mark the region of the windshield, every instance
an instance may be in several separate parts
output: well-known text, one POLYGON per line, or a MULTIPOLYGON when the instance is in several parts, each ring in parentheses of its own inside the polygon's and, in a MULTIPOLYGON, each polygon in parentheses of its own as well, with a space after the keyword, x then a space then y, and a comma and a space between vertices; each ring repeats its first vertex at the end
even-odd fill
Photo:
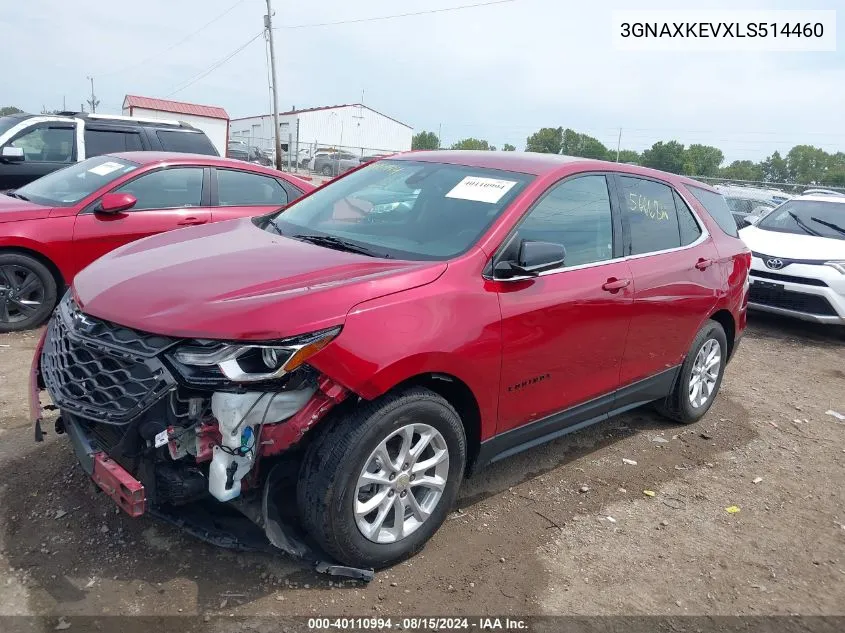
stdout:
POLYGON ((331 247, 342 247, 375 256, 419 260, 438 260, 450 258, 467 250, 494 221, 532 178, 526 174, 448 164, 410 161, 384 160, 367 166, 314 192, 275 216, 265 228, 288 236, 305 239, 331 247))
POLYGON ((845 240, 845 202, 836 202, 801 200, 792 200, 786 202, 769 213, 757 224, 757 228, 773 231, 845 240))
POLYGON ((16 196, 44 205, 70 206, 123 175, 138 168, 138 164, 127 160, 110 156, 98 156, 50 173, 15 191, 16 196))

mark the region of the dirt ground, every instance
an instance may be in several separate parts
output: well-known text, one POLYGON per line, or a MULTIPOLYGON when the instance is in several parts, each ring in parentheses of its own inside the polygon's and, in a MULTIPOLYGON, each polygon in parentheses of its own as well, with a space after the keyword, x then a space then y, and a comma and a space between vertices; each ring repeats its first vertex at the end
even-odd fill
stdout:
POLYGON ((465 483, 458 507, 420 556, 378 575, 369 585, 337 581, 311 572, 280 555, 236 554, 206 545, 150 518, 130 519, 94 489, 75 463, 67 438, 50 433, 43 444, 35 444, 27 418, 25 382, 37 334, 0 335, 0 615, 206 615, 216 631, 217 616, 346 615, 709 614, 773 614, 844 615, 845 607, 845 424, 826 411, 845 412, 845 332, 756 315, 728 372, 716 403, 702 421, 687 428, 669 424, 648 410, 639 410, 499 463, 465 483))

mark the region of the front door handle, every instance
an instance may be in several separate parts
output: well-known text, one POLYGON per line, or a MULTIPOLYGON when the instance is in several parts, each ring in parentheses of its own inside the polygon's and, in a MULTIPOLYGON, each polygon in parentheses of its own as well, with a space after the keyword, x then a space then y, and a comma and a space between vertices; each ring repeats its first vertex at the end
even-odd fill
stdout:
POLYGON ((711 259, 700 258, 695 265, 695 268, 701 271, 706 270, 710 266, 715 263, 715 260, 711 259))
POLYGON ((610 277, 602 286, 602 289, 609 292, 615 293, 624 288, 630 285, 631 281, 630 279, 619 279, 614 277, 610 277))
POLYGON ((187 217, 177 223, 178 226, 191 226, 205 224, 207 221, 207 219, 194 217, 187 217))

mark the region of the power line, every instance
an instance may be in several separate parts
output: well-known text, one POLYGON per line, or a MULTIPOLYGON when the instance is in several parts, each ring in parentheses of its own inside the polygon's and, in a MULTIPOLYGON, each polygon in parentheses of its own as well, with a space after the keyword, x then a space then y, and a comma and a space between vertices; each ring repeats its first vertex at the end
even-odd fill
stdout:
POLYGON ((229 61, 231 59, 246 48, 253 42, 264 34, 264 30, 262 29, 242 45, 230 53, 187 81, 170 93, 164 96, 169 97, 183 90, 206 76, 229 61))
POLYGON ((292 25, 273 27, 277 30, 297 29, 319 27, 358 23, 387 20, 399 18, 440 13, 468 9, 510 3, 518 0, 492 0, 490 1, 444 8, 425 10, 414 12, 366 18, 362 18, 329 22, 292 25))
POLYGON ((115 74, 124 72, 131 69, 139 67, 171 51, 190 39, 225 16, 244 2, 246 0, 239 0, 223 12, 199 28, 184 37, 172 45, 155 53, 152 55, 138 62, 119 69, 98 75, 99 78, 115 74))

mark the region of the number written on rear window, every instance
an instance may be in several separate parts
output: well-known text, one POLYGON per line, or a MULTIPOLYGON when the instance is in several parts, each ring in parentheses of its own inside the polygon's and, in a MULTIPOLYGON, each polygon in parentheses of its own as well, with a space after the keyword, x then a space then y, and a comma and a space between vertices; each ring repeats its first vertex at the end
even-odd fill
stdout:
POLYGON ((679 247, 681 242, 678 218, 672 190, 669 186, 652 181, 634 177, 620 176, 619 178, 623 224, 628 227, 629 242, 626 246, 626 255, 635 255, 667 250, 679 247))

